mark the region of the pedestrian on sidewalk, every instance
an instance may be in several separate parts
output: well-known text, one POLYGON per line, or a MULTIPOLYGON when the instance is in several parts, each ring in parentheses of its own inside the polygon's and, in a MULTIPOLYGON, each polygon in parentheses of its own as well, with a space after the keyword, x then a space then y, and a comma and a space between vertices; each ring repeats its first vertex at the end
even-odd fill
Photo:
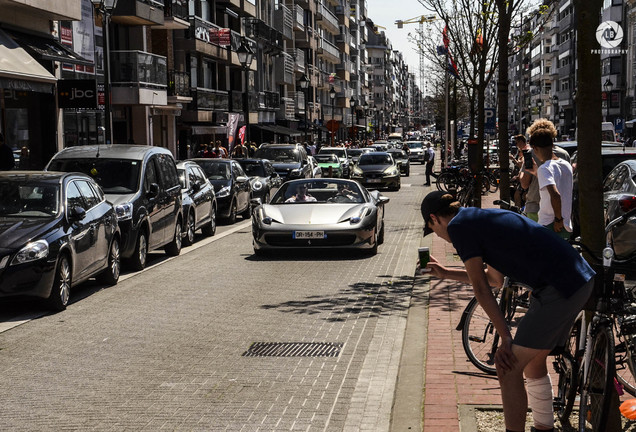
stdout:
POLYGON ((426 163, 426 172, 425 170, 426 178, 426 183, 423 185, 427 186, 431 185, 431 181, 430 177, 432 176, 437 177, 433 174, 433 170, 435 155, 435 151, 430 142, 427 142, 427 147, 424 151, 424 159, 426 163))
POLYGON ((569 162, 557 156, 554 151, 553 139, 557 134, 556 129, 551 121, 544 119, 538 119, 527 129, 531 139, 529 143, 540 162, 527 171, 537 177, 537 184, 540 197, 538 215, 538 223, 553 231, 565 240, 569 239, 573 228, 571 220, 572 210, 573 175, 572 167, 569 162))
POLYGON ((425 225, 424 236, 432 232, 453 245, 465 265, 465 269, 453 269, 442 266, 433 256, 427 266, 433 276, 472 284, 475 297, 494 325, 501 341, 494 358, 501 391, 506 431, 524 432, 527 407, 531 407, 535 430, 554 431, 552 386, 547 368, 547 355, 557 346, 565 344, 572 324, 592 292, 594 271, 576 251, 553 232, 526 217, 510 211, 498 209, 463 208, 452 195, 442 191, 435 191, 428 194, 422 202, 421 210, 425 225), (503 275, 532 287, 531 304, 513 339, 490 286, 502 286, 503 275), (524 387, 524 375, 527 383, 524 387))

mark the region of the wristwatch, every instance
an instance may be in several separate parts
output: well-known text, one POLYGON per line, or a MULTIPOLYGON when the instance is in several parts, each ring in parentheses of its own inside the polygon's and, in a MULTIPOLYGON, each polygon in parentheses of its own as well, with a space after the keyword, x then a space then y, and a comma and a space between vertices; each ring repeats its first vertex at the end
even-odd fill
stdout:
POLYGON ((560 218, 555 217, 554 220, 556 222, 563 222, 563 218, 562 217, 560 218))

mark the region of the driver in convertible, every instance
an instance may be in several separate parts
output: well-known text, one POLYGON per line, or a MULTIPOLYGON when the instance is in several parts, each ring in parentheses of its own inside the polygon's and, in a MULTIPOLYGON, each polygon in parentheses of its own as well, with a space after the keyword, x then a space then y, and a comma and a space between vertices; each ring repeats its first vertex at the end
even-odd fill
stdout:
POLYGON ((297 186, 296 191, 296 195, 289 198, 285 201, 286 203, 299 202, 315 202, 318 200, 312 196, 307 193, 308 189, 308 184, 304 183, 297 186))
POLYGON ((354 202, 358 201, 358 193, 350 189, 346 184, 342 183, 338 183, 337 188, 338 192, 333 198, 336 200, 344 200, 354 202))

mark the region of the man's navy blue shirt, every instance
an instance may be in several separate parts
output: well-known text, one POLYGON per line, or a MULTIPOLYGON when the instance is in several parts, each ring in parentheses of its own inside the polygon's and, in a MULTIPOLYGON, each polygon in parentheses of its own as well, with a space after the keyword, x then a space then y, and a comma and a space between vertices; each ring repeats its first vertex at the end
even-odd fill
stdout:
POLYGON ((448 233, 453 244, 463 262, 475 257, 481 257, 483 261, 495 269, 514 280, 526 284, 535 289, 550 285, 554 287, 568 298, 593 277, 595 273, 589 265, 572 246, 550 230, 521 215, 507 210, 495 209, 461 208, 458 213, 448 224, 448 233))

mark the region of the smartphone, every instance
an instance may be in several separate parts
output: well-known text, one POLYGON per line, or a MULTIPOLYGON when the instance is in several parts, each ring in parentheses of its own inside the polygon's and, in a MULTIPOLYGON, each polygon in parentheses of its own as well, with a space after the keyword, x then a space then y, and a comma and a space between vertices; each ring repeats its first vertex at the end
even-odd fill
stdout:
POLYGON ((418 247, 418 252, 420 265, 420 269, 424 272, 428 272, 431 270, 425 267, 429 263, 430 259, 430 252, 428 247, 420 247, 419 249, 418 247))
POLYGON ((532 155, 531 151, 527 150, 525 150, 523 151, 524 163, 524 168, 527 169, 532 169, 533 167, 533 162, 532 155))

